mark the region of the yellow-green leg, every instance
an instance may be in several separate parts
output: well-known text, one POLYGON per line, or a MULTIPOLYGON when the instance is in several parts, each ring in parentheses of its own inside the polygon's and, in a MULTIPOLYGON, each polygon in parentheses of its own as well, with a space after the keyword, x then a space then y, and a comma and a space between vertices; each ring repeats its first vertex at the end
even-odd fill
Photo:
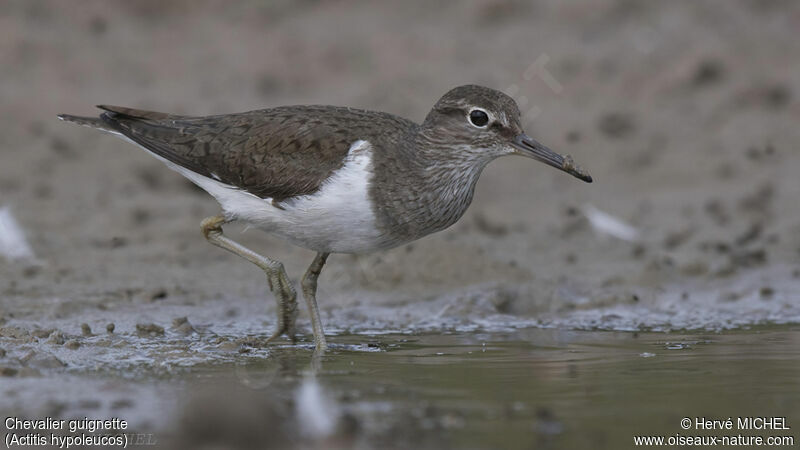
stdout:
POLYGON ((302 289, 308 308, 312 323, 316 352, 323 353, 327 346, 317 303, 316 298, 317 280, 330 253, 318 253, 306 272, 302 280, 302 289))
POLYGON ((259 267, 266 273, 269 286, 276 299, 278 311, 278 325, 276 330, 267 341, 268 342, 285 333, 294 343, 295 339, 295 323, 297 312, 296 292, 288 278, 282 263, 260 255, 223 235, 222 225, 229 222, 221 215, 205 218, 201 224, 203 234, 210 243, 244 258, 259 267))

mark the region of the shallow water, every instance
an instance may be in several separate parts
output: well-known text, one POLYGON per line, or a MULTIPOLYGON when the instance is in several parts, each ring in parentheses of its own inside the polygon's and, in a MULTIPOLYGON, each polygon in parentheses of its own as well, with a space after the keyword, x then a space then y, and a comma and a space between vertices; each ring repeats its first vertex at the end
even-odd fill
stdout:
MULTIPOLYGON (((719 333, 684 334, 571 331, 532 328, 510 332, 400 335, 340 335, 333 338, 331 350, 321 359, 314 359, 309 345, 258 348, 242 347, 242 352, 218 363, 173 364, 168 356, 157 364, 133 371, 99 361, 96 370, 49 369, 34 377, 3 378, 0 412, 34 416, 121 418, 129 420, 133 431, 149 434, 162 446, 203 448, 201 443, 225 442, 227 446, 405 448, 632 448, 634 435, 710 434, 680 429, 683 417, 721 419, 754 416, 783 416, 791 430, 761 430, 754 433, 764 436, 794 435, 800 416, 800 327, 784 326, 719 333)), ((735 429, 711 434, 746 434, 735 429)))
POLYGON ((381 337, 380 344, 389 346, 385 352, 370 354, 343 351, 326 359, 319 381, 333 392, 358 392, 351 407, 375 410, 374 404, 388 404, 383 414, 387 424, 409 414, 424 431, 415 438, 458 447, 487 448, 617 448, 631 446, 633 434, 673 434, 681 431, 678 421, 684 417, 724 418, 750 415, 786 416, 791 424, 800 417, 799 351, 797 330, 762 330, 747 333, 686 335, 577 332, 530 329, 511 334, 398 337, 381 337))
MULTIPOLYGON (((2 2, 3 26, 0 140, 0 241, 0 326, 0 416, 126 418, 134 431, 153 434, 165 448, 306 447, 417 448, 630 448, 634 434, 684 434, 677 421, 686 416, 786 415, 793 433, 797 426, 800 254, 800 168, 798 2, 650 2, 644 7, 621 1, 559 2, 417 2, 415 7, 395 2, 337 2, 336 7, 304 2, 193 2, 191 8, 47 0, 2 2), (223 113, 290 104, 340 104, 390 112, 421 122, 437 98, 460 80, 483 81, 501 89, 511 86, 527 99, 523 126, 533 136, 589 168, 596 181, 590 186, 535 162, 509 158, 493 162, 482 173, 471 208, 454 227, 409 245, 368 255, 332 255, 321 277, 318 298, 333 350, 312 371, 310 346, 262 345, 275 326, 274 302, 260 270, 243 260, 206 244, 197 229, 200 219, 220 212, 214 200, 149 156, 118 139, 56 121, 56 113, 91 114, 94 101, 193 114, 223 113), (541 58, 563 89, 559 94, 528 72, 541 58), (192 325, 170 325, 185 316, 192 325)), ((296 283, 314 256, 273 236, 232 224, 224 231, 250 248, 280 260, 296 283)), ((308 335, 308 320, 302 312, 297 325, 308 335)))

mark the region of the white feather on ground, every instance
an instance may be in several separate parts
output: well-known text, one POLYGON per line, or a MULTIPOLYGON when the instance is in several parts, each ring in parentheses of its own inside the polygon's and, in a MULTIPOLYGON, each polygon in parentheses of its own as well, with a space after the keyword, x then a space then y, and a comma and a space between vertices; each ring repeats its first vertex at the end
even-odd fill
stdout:
POLYGON ((35 259, 35 255, 26 238, 24 231, 15 218, 12 213, 10 207, 0 207, 0 255, 11 261, 16 260, 35 259))
POLYGON ((640 233, 638 229, 626 223, 620 219, 600 210, 592 205, 587 204, 582 209, 584 214, 587 218, 592 226, 597 232, 611 236, 624 241, 633 242, 639 241, 640 233))

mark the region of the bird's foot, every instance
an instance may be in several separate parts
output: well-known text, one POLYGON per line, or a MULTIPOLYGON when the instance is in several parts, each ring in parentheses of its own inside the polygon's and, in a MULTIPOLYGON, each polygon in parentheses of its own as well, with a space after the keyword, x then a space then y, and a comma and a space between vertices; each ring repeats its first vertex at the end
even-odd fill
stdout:
POLYGON ((275 297, 277 306, 278 322, 276 330, 266 341, 268 343, 276 339, 282 335, 286 335, 294 344, 296 341, 296 318, 298 313, 296 297, 296 293, 286 275, 282 270, 269 275, 268 280, 270 288, 275 297))

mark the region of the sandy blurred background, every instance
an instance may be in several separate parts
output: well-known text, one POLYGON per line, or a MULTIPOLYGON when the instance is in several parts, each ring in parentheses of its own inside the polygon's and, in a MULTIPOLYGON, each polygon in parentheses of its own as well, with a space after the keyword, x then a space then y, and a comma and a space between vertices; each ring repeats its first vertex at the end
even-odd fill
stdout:
MULTIPOLYGON (((558 151, 571 154, 596 177, 588 186, 531 161, 509 158, 492 163, 481 179, 474 204, 462 221, 451 229, 404 248, 365 257, 334 256, 322 276, 320 300, 324 315, 336 306, 363 302, 409 302, 425 293, 452 292, 479 285, 503 311, 526 315, 638 302, 659 309, 692 308, 692 289, 705 309, 742 298, 789 295, 784 280, 796 284, 800 262, 800 194, 798 141, 800 50, 794 39, 800 27, 800 7, 792 2, 730 1, 684 2, 433 2, 381 4, 353 2, 79 2, 9 1, 0 5, 0 107, 4 111, 0 139, 0 195, 27 233, 40 265, 0 262, 4 308, 21 316, 58 297, 58 309, 132 300, 263 302, 265 287, 259 270, 205 243, 198 230, 200 219, 218 212, 216 202, 141 150, 111 137, 56 121, 56 113, 94 114, 93 104, 106 103, 196 115, 233 112, 287 104, 335 104, 388 111, 420 121, 439 96, 459 84, 479 83, 512 93, 521 105, 528 132, 558 151), (638 228, 641 241, 628 242, 596 234, 583 216, 589 204, 638 228)), ((313 254, 252 230, 236 237, 284 263, 292 277, 299 277, 313 254)))
MULTIPOLYGON (((591 186, 530 160, 507 158, 491 164, 481 177, 472 209, 453 228, 402 248, 364 256, 333 255, 321 277, 318 300, 333 345, 349 333, 494 330, 535 325, 560 329, 664 330, 745 328, 762 323, 800 323, 800 177, 800 44, 800 4, 792 1, 483 1, 355 2, 93 1, 71 2, 21 0, 0 2, 0 205, 26 235, 35 258, 0 259, 0 374, 11 376, 0 410, 38 414, 84 413, 87 397, 101 395, 88 414, 107 416, 120 404, 130 419, 147 418, 174 388, 138 390, 108 381, 99 389, 85 373, 108 368, 111 380, 240 358, 242 350, 258 357, 258 336, 268 336, 274 325, 274 305, 259 269, 203 241, 199 221, 219 211, 213 199, 142 151, 111 136, 57 121, 56 113, 91 115, 100 103, 187 114, 227 113, 288 104, 333 104, 386 111, 421 121, 440 95, 456 85, 475 82, 508 92, 519 101, 528 133, 557 151, 570 154, 595 177, 591 186), (74 375, 68 387, 34 378, 44 373, 60 378, 66 371, 74 375), (69 398, 54 406, 50 398, 60 394, 69 398), (104 334, 108 323, 116 323, 114 335, 104 334)), ((229 225, 227 234, 285 264, 292 279, 299 278, 314 255, 254 230, 229 225)), ((298 327, 311 334, 303 307, 298 327)))

